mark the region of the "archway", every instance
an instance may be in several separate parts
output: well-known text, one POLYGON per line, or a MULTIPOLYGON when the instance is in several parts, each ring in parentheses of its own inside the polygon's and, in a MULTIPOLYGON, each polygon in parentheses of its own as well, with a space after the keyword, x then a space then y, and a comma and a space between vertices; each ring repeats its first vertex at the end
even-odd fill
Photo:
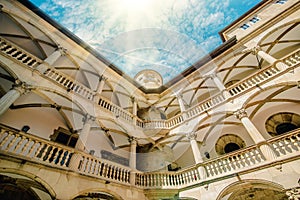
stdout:
POLYGON ((12 199, 17 200, 49 200, 54 199, 53 197, 47 189, 40 183, 26 176, 25 176, 18 174, 12 173, 0 172, 0 199, 4 200, 8 200, 12 199))
POLYGON ((226 187, 219 195, 217 199, 218 200, 250 200, 275 200, 273 199, 282 200, 287 200, 288 198, 285 193, 284 189, 281 185, 271 182, 263 180, 244 180, 242 181, 236 182, 226 187))

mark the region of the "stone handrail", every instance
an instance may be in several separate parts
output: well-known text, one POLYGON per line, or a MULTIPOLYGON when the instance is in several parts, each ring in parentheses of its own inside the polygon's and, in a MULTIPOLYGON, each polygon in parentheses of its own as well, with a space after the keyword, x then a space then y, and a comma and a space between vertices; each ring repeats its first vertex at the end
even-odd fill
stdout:
POLYGON ((78 94, 87 99, 92 100, 95 94, 93 91, 77 81, 53 68, 52 68, 43 61, 35 56, 22 49, 15 44, 1 37, 0 38, 0 49, 3 54, 12 58, 13 58, 18 62, 25 65, 34 70, 40 65, 43 64, 47 66, 47 70, 42 74, 64 88, 68 91, 73 91, 73 92, 78 94))
POLYGON ((152 188, 180 189, 217 178, 237 173, 270 164, 270 162, 282 162, 287 159, 299 156, 300 152, 300 129, 295 130, 283 135, 267 140, 266 143, 270 145, 276 155, 276 159, 269 161, 266 160, 259 149, 259 145, 254 145, 204 162, 175 172, 134 172, 128 167, 102 159, 96 157, 81 151, 74 150, 74 149, 33 135, 9 128, 0 124, 0 153, 6 155, 13 156, 53 167, 61 168, 70 170, 70 163, 75 154, 80 156, 80 161, 76 171, 81 174, 126 185, 132 184, 145 189, 152 188), (200 167, 204 168, 206 176, 201 178, 200 171, 200 167), (131 183, 131 176, 133 176, 135 182, 131 183))
POLYGON ((43 74, 48 78, 57 83, 61 86, 65 88, 68 92, 71 91, 72 91, 87 99, 92 100, 96 93, 82 84, 76 81, 72 78, 67 76, 59 71, 49 67, 43 74))
POLYGON ((112 102, 108 100, 103 97, 99 97, 98 105, 101 107, 114 114, 117 118, 121 118, 131 123, 133 122, 133 114, 112 103, 112 102))
POLYGON ((279 157, 283 157, 288 156, 291 154, 298 154, 299 157, 298 151, 299 153, 300 149, 300 129, 299 129, 295 131, 291 131, 290 133, 279 136, 275 138, 270 139, 268 142, 274 150, 274 151, 278 158, 279 157))
POLYGON ((136 176, 135 185, 139 187, 146 188, 152 188, 177 189, 182 188, 188 186, 198 183, 200 180, 200 176, 196 166, 191 166, 193 167, 185 169, 177 172, 157 172, 141 173, 137 173, 136 176))
MULTIPOLYGON (((280 69, 273 64, 253 74, 249 77, 227 88, 225 91, 229 96, 225 95, 224 91, 221 92, 204 101, 169 119, 165 120, 144 121, 135 116, 136 120, 133 120, 134 116, 129 112, 118 106, 101 96, 98 102, 95 97, 96 93, 82 84, 53 68, 49 67, 44 73, 44 75, 67 90, 78 94, 87 99, 96 101, 99 106, 114 114, 117 117, 119 117, 141 128, 150 129, 171 129, 186 121, 196 117, 230 99, 254 88, 259 86, 259 84, 263 83, 290 69, 284 70, 280 69)), ((18 62, 27 65, 28 67, 35 68, 44 62, 31 54, 20 48, 16 45, 0 37, 0 50, 7 56, 14 58, 18 62)), ((289 55, 282 59, 283 63, 292 68, 300 63, 300 50, 289 55)))
POLYGON ((209 160, 203 163, 204 168, 205 168, 207 175, 208 178, 210 178, 230 173, 235 173, 241 170, 249 169, 250 168, 256 165, 262 164, 266 161, 258 146, 255 145, 229 154, 226 154, 215 159, 209 160))
POLYGON ((27 52, 21 48, 5 39, 1 37, 0 38, 0 50, 3 54, 7 56, 15 59, 19 62, 27 66, 34 68, 43 62, 43 61, 38 58, 35 56, 27 52))
POLYGON ((13 130, 3 126, 0 126, 0 151, 7 153, 16 155, 27 159, 36 161, 48 165, 58 167, 64 167, 64 168, 68 167, 71 158, 74 152, 74 148, 69 148, 63 145, 43 139, 33 135, 24 133, 19 131, 13 130))
POLYGON ((44 139, 30 134, 19 131, 3 125, 0 125, 0 153, 17 156, 19 158, 37 162, 52 167, 56 167, 70 170, 69 169, 71 160, 75 153, 79 154, 80 158, 79 166, 75 168, 77 168, 79 173, 86 175, 95 177, 100 178, 104 180, 112 181, 128 185, 130 180, 130 173, 131 169, 128 167, 102 159, 97 158, 91 155, 84 152, 78 151, 72 148, 50 141, 44 139))
POLYGON ((116 163, 113 163, 106 160, 97 158, 94 156, 81 152, 80 151, 81 158, 80 165, 79 163, 78 171, 82 174, 83 174, 106 180, 120 183, 125 184, 130 184, 130 173, 131 169, 128 167, 123 166, 116 163))
MULTIPOLYGON (((157 188, 176 189, 180 189, 199 183, 228 175, 230 175, 244 171, 250 170, 257 167, 270 164, 270 161, 267 161, 260 150, 258 145, 254 145, 213 159, 208 160, 204 162, 176 172, 160 172, 138 173, 136 175, 136 186, 144 188, 157 188), (200 166, 205 169, 206 177, 201 179, 199 171, 200 166)), ((300 155, 300 129, 297 129, 281 136, 270 139, 266 141, 274 151, 277 157, 273 162, 282 161, 289 158, 295 157, 300 155)))
MULTIPOLYGON (((275 65, 277 64, 273 64, 253 74, 249 77, 243 80, 238 82, 227 88, 227 90, 230 94, 233 97, 238 95, 252 88, 254 88, 258 86, 262 83, 274 77, 285 70, 281 70, 275 65)), ((286 58, 282 59, 282 62, 288 66, 291 67, 295 65, 300 63, 300 51, 297 51, 287 56, 286 58)))

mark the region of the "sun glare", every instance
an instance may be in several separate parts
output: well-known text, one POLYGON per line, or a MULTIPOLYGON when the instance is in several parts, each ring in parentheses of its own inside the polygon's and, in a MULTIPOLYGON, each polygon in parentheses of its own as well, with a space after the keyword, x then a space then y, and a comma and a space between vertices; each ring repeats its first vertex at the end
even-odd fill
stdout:
POLYGON ((142 11, 146 10, 149 5, 149 4, 151 0, 119 0, 120 4, 120 7, 127 10, 128 11, 142 11))

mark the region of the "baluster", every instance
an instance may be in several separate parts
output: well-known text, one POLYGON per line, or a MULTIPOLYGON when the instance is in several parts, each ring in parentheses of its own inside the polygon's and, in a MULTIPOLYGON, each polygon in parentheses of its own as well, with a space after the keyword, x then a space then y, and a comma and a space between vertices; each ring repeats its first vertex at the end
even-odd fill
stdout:
POLYGON ((2 129, 1 129, 0 133, 0 137, 1 141, 0 139, 0 146, 1 144, 1 143, 5 136, 6 130, 2 129))
POLYGON ((29 147, 32 141, 29 137, 27 140, 27 142, 23 147, 20 152, 21 155, 28 156, 29 155, 30 157, 30 151, 32 148, 33 145, 34 147, 34 142, 32 145, 30 149, 29 147), (26 153, 27 151, 27 155, 26 153))
MULTIPOLYGON (((12 152, 18 154, 18 150, 19 150, 26 139, 26 137, 24 136, 19 137, 20 139, 14 149, 12 149, 12 152)), ((19 153, 21 154, 21 149, 19 153)))
POLYGON ((7 145, 7 146, 4 150, 4 151, 8 151, 13 147, 15 143, 18 138, 19 135, 15 134, 11 134, 11 136, 14 138, 11 139, 7 145))
POLYGON ((50 149, 49 153, 47 154, 47 158, 48 159, 44 160, 48 162, 51 163, 50 159, 52 158, 52 155, 55 148, 51 146, 49 146, 48 151, 50 149))
POLYGON ((5 134, 3 134, 4 136, 3 135, 4 139, 1 141, 0 146, 3 151, 4 149, 2 148, 6 146, 6 144, 10 138, 11 137, 11 133, 7 132, 5 133, 7 134, 5 137, 5 134))
MULTIPOLYGON (((57 151, 53 159, 53 160, 55 164, 60 165, 62 166, 63 164, 61 163, 63 160, 65 156, 66 155, 64 155, 66 151, 64 151, 61 147, 60 149, 58 146, 57 151)), ((65 159, 64 161, 66 162, 65 159)))
POLYGON ((58 147, 52 149, 56 149, 56 151, 53 156, 50 156, 54 158, 53 159, 51 162, 55 163, 53 164, 58 164, 59 162, 58 163, 59 157, 58 157, 60 153, 60 151, 63 149, 58 147))

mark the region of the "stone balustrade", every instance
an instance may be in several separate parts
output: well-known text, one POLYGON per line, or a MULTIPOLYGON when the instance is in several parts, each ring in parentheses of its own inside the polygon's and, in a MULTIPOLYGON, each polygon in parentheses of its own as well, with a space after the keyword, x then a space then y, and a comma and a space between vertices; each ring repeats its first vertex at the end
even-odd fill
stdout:
POLYGON ((130 173, 131 169, 127 167, 106 161, 102 159, 97 158, 88 154, 81 153, 82 158, 81 159, 78 169, 79 172, 83 174, 99 178, 110 181, 112 181, 124 184, 130 184, 130 173))
POLYGON ((276 158, 270 162, 266 160, 259 149, 259 145, 251 146, 204 162, 175 172, 134 172, 128 167, 102 159, 93 156, 81 151, 76 151, 72 148, 49 141, 30 134, 28 134, 0 125, 0 154, 11 157, 15 157, 49 166, 70 170, 69 164, 73 154, 79 155, 80 161, 76 171, 83 175, 91 176, 97 178, 126 185, 132 185, 146 189, 155 188, 176 189, 180 189, 207 181, 241 172, 250 171, 254 168, 265 166, 269 166, 271 163, 284 162, 289 159, 299 156, 300 152, 300 128, 289 133, 271 139, 267 141, 276 154, 276 158), (200 168, 204 168, 206 176, 201 179, 200 174, 200 168), (134 183, 129 182, 133 177, 134 183))
POLYGON ((206 161, 208 162, 203 163, 203 165, 207 173, 207 178, 215 177, 219 175, 223 176, 224 174, 235 173, 241 170, 243 170, 251 168, 256 165, 264 163, 266 161, 261 152, 257 146, 252 146, 248 148, 247 148, 228 154, 226 154, 222 156, 212 160, 206 161))
POLYGON ((110 112, 114 114, 116 118, 120 118, 131 123, 133 122, 133 114, 132 114, 129 112, 114 104, 110 101, 102 97, 100 97, 98 104, 101 107, 110 112))
POLYGON ((177 189, 192 185, 197 183, 201 180, 200 179, 199 173, 196 167, 192 167, 178 172, 165 172, 143 173, 137 173, 136 176, 136 186, 144 188, 156 188, 173 189, 177 189))
POLYGON ((64 167, 64 168, 68 167, 71 158, 74 152, 74 148, 69 148, 63 145, 54 142, 48 141, 38 137, 32 135, 17 131, 8 129, 0 125, 0 150, 5 154, 11 154, 25 159, 32 160, 44 163, 42 164, 58 167, 64 167))
MULTIPOLYGON (((296 51, 282 59, 282 62, 291 68, 281 69, 275 66, 277 63, 264 68, 253 74, 247 78, 227 88, 225 92, 229 92, 229 96, 224 95, 224 91, 223 91, 200 103, 193 107, 188 109, 183 113, 181 113, 167 120, 145 121, 137 117, 133 120, 134 116, 129 112, 100 96, 99 101, 95 103, 100 107, 110 112, 114 115, 135 125, 141 128, 148 129, 171 129, 186 121, 196 117, 214 108, 236 96, 241 95, 251 90, 268 81, 273 79, 279 75, 285 73, 298 66, 300 62, 300 51, 296 51)), ((82 84, 70 77, 49 66, 44 73, 45 76, 68 91, 72 91, 89 100, 95 100, 96 93, 82 84)), ((0 37, 0 52, 8 57, 14 58, 16 61, 33 69, 44 62, 31 54, 20 48, 16 45, 0 37)))
POLYGON ((39 59, 35 56, 23 50, 16 45, 13 44, 7 40, 1 37, 0 38, 0 51, 5 55, 9 57, 13 58, 18 61, 18 62, 30 67, 33 68, 37 66, 42 63, 42 60, 39 59))
POLYGON ((83 97, 89 100, 93 100, 94 95, 95 97, 95 92, 93 92, 93 91, 82 84, 76 81, 72 78, 60 72, 59 71, 49 67, 44 73, 45 76, 55 82, 61 86, 62 86, 69 92, 71 91, 78 94, 83 97))

